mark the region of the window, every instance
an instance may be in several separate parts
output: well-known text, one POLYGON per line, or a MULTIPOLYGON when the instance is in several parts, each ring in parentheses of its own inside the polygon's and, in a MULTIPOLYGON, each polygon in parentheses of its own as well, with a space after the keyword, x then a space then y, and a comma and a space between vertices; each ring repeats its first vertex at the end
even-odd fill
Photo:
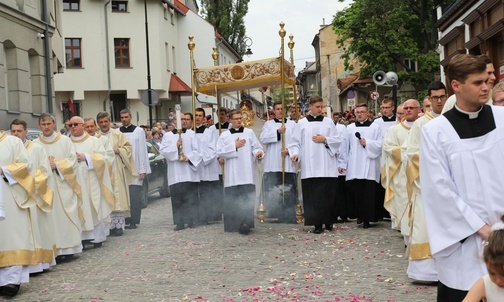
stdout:
POLYGON ((175 73, 177 72, 176 55, 176 51, 175 46, 172 46, 172 57, 171 55, 172 59, 172 68, 173 68, 172 72, 175 73))
POLYGON ((79 38, 65 38, 65 47, 66 67, 69 68, 81 68, 82 66, 81 53, 81 39, 79 38))
POLYGON ((69 99, 65 102, 61 102, 61 106, 63 109, 62 114, 63 112, 63 121, 65 121, 70 118, 74 116, 79 116, 81 115, 80 108, 80 103, 78 102, 74 102, 69 99))
POLYGON ((416 72, 417 70, 416 61, 414 61, 410 59, 406 59, 405 58, 404 63, 412 72, 416 72))
POLYGON ((127 12, 128 10, 128 1, 112 1, 112 12, 127 12))
POLYGON ((63 10, 66 11, 80 11, 80 0, 63 0, 63 10))
POLYGON ((127 108, 126 105, 126 93, 112 93, 110 96, 110 100, 112 104, 113 112, 113 121, 120 121, 120 111, 123 109, 127 108))
POLYGON ((167 71, 170 71, 170 51, 169 44, 165 42, 165 51, 166 67, 167 71))
POLYGON ((130 56, 129 43, 129 39, 127 38, 116 38, 114 40, 115 62, 116 67, 130 67, 130 56))

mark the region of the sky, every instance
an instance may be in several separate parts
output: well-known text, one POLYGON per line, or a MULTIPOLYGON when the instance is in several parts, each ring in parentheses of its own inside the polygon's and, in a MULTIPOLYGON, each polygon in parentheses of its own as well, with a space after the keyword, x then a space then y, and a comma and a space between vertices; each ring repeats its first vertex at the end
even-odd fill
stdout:
POLYGON ((352 1, 346 0, 342 3, 336 0, 250 0, 248 13, 245 17, 246 36, 251 38, 252 42, 251 49, 253 54, 250 58, 244 57, 244 61, 251 60, 256 60, 279 56, 280 52, 281 42, 278 32, 280 28, 279 24, 282 20, 285 24, 286 35, 284 45, 286 54, 285 58, 290 60, 290 50, 287 45, 289 41, 289 35, 293 34, 295 45, 293 49, 294 63, 296 66, 296 73, 304 67, 306 61, 315 61, 315 51, 311 44, 321 25, 324 24, 324 18, 326 26, 330 24, 335 14, 349 5, 352 1))

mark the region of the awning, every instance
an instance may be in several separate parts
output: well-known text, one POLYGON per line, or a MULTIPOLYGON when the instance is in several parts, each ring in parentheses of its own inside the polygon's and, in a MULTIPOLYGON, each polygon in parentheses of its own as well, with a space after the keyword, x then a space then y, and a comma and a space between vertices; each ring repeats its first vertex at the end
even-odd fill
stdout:
POLYGON ((238 91, 256 87, 266 87, 280 84, 282 80, 282 73, 284 76, 284 83, 290 85, 294 85, 294 68, 286 59, 284 62, 284 73, 281 72, 281 59, 278 57, 268 59, 244 62, 233 64, 199 68, 195 70, 195 75, 197 91, 208 94, 214 94, 216 90, 221 92, 238 91))
POLYGON ((176 75, 172 73, 171 76, 170 84, 169 88, 169 92, 173 94, 186 95, 190 95, 192 94, 192 90, 190 86, 189 86, 182 80, 176 75))

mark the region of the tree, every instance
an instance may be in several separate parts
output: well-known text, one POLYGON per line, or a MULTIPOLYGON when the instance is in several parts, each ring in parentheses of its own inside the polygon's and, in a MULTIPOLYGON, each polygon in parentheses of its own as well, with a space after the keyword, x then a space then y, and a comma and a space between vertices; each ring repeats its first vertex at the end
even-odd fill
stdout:
POLYGON ((349 7, 337 13, 333 20, 333 26, 338 37, 337 44, 344 49, 344 58, 346 68, 351 69, 350 60, 356 56, 363 65, 360 72, 360 77, 370 77, 376 70, 397 71, 397 66, 402 66, 406 71, 398 72, 399 78, 404 81, 410 80, 415 84, 426 84, 433 80, 433 74, 439 71, 439 54, 434 50, 437 46, 436 13, 435 7, 452 1, 446 0, 390 0, 386 1, 366 0, 355 0, 349 7), (412 70, 409 65, 404 62, 406 58, 417 62, 418 70, 412 70))
POLYGON ((244 18, 248 11, 248 4, 250 0, 201 0, 201 12, 204 18, 214 26, 217 32, 223 36, 229 44, 241 54, 245 52, 246 45, 243 42, 246 30, 244 23, 244 18))

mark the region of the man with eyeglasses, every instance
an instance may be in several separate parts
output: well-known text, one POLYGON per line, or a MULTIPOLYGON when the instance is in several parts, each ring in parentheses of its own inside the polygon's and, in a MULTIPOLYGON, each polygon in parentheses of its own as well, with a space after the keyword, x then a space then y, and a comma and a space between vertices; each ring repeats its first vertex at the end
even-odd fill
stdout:
POLYGON ((148 158, 148 154, 146 144, 146 136, 144 130, 141 128, 131 124, 132 116, 129 109, 122 109, 120 112, 120 116, 122 127, 120 127, 120 131, 126 136, 131 143, 133 148, 133 157, 138 175, 138 177, 130 183, 129 187, 130 195, 130 203, 131 217, 125 219, 125 229, 136 229, 141 219, 142 204, 143 204, 142 200, 147 197, 145 192, 143 192, 143 182, 146 175, 151 173, 150 163, 148 158))
POLYGON ((55 125, 55 121, 53 116, 47 113, 42 113, 39 118, 39 127, 42 132, 34 143, 41 145, 44 149, 49 159, 53 179, 55 179, 55 189, 53 199, 52 217, 55 227, 55 238, 58 257, 57 260, 82 252, 81 238, 82 222, 79 212, 82 202, 82 186, 76 181, 77 177, 76 173, 78 166, 75 147, 70 138, 54 131, 55 125))
POLYGON ((438 301, 461 301, 475 282, 488 273, 486 266, 481 260, 483 240, 488 240, 493 225, 500 221, 500 217, 504 212, 502 177, 504 169, 502 154, 504 138, 504 110, 499 107, 486 105, 490 92, 488 83, 490 79, 485 61, 481 58, 466 54, 459 54, 452 58, 446 69, 450 84, 456 95, 456 106, 442 116, 431 121, 422 128, 420 151, 420 177, 422 184, 422 199, 431 252, 435 259, 439 274, 438 293, 438 301))
POLYGON ((497 106, 504 106, 504 82, 499 82, 499 83, 495 85, 493 90, 492 93, 492 105, 497 106))
POLYGON ((409 232, 409 216, 406 210, 408 203, 408 196, 406 188, 407 181, 406 176, 406 165, 402 163, 406 149, 403 143, 406 139, 413 124, 421 111, 420 105, 418 101, 414 99, 409 99, 401 105, 405 113, 405 118, 395 125, 387 129, 384 139, 382 151, 382 160, 383 164, 381 174, 382 180, 382 184, 385 189, 384 207, 390 214, 393 229, 401 230, 406 245, 408 244, 409 232))
POLYGON ((438 276, 436 267, 430 251, 423 209, 419 172, 420 140, 422 127, 435 118, 440 116, 447 98, 447 90, 444 84, 440 81, 430 82, 427 88, 428 92, 428 97, 431 102, 431 111, 425 112, 423 116, 417 119, 412 126, 407 139, 402 146, 405 148, 404 160, 403 164, 406 169, 408 197, 409 199, 406 211, 411 218, 406 218, 406 222, 410 222, 409 233, 404 234, 409 236, 409 249, 407 275, 414 280, 426 282, 434 282, 438 280, 438 276))
POLYGON ((264 154, 261 144, 252 130, 242 126, 242 114, 240 110, 231 110, 229 114, 231 125, 229 131, 223 132, 219 138, 217 144, 217 155, 225 161, 225 175, 224 179, 225 195, 223 208, 224 216, 224 232, 238 232, 245 235, 249 233, 251 228, 254 228, 254 212, 256 196, 255 183, 255 178, 254 174, 255 170, 254 163, 255 159, 262 159, 264 154))
POLYGON ((380 192, 380 163, 383 138, 381 130, 377 123, 369 121, 367 116, 368 108, 366 104, 361 104, 355 107, 356 120, 355 123, 348 125, 347 128, 345 141, 346 147, 341 152, 338 171, 342 173, 346 172, 346 180, 351 188, 350 193, 357 215, 357 223, 362 224, 363 228, 368 228, 372 226, 371 222, 376 222, 383 217, 382 213, 383 205, 383 196, 380 192))
MULTIPOLYGON (((374 120, 374 124, 375 123, 379 126, 381 130, 383 135, 384 135, 387 129, 395 124, 397 119, 395 114, 394 111, 395 110, 394 101, 391 99, 384 99, 381 104, 380 109, 381 117, 374 120)), ((373 119, 369 121, 373 122, 373 119)))
POLYGON ((89 135, 84 129, 84 120, 79 116, 75 116, 70 119, 72 127, 70 140, 74 143, 79 168, 76 173, 77 175, 77 180, 80 184, 82 189, 82 211, 85 220, 82 226, 82 232, 81 236, 83 243, 83 247, 87 244, 93 244, 95 248, 101 247, 109 233, 110 215, 113 210, 115 202, 110 176, 106 152, 98 138, 89 135))
POLYGON ((206 147, 199 145, 195 133, 192 129, 193 125, 192 113, 181 114, 181 123, 182 129, 175 129, 171 132, 166 133, 163 137, 160 147, 160 153, 166 158, 168 165, 168 184, 170 188, 173 218, 175 226, 174 231, 179 231, 185 229, 186 225, 190 228, 196 227, 198 222, 198 212, 199 208, 198 187, 200 180, 198 169, 202 163, 202 159, 200 147, 206 147))
MULTIPOLYGON (((486 71, 489 77, 488 80, 487 84, 490 91, 487 102, 488 106, 493 104, 491 97, 492 97, 492 93, 491 92, 493 88, 496 78, 495 73, 495 69, 493 64, 489 57, 486 55, 479 55, 478 57, 485 61, 486 65, 486 71)), ((455 94, 453 95, 452 95, 446 100, 442 113, 443 114, 453 108, 456 102, 456 98, 455 94)))

